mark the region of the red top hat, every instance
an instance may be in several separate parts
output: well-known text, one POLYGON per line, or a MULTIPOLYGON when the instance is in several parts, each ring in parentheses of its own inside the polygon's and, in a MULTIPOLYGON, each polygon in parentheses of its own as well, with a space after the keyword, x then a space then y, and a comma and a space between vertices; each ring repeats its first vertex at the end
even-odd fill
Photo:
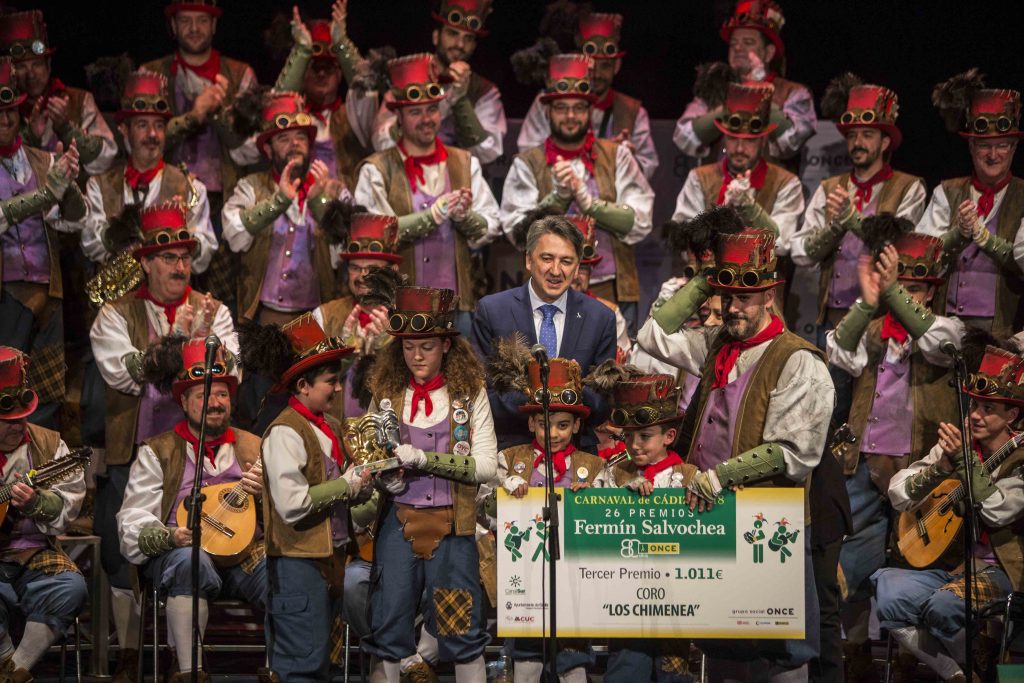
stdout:
POLYGON ((204 12, 219 18, 222 14, 222 9, 217 6, 217 0, 193 0, 189 2, 171 2, 165 8, 165 16, 168 18, 179 12, 185 11, 204 12))
POLYGON ((1024 407, 1024 359, 1008 351, 992 346, 987 346, 978 371, 970 375, 964 388, 971 397, 979 400, 1001 402, 1024 407))
POLYGON ((565 215, 564 217, 582 233, 583 239, 583 245, 582 256, 580 262, 581 265, 596 265, 604 258, 596 252, 596 242, 595 223, 594 219, 588 216, 578 215, 565 215))
POLYGON ((433 18, 437 21, 452 28, 485 37, 489 32, 484 28, 484 24, 491 11, 492 0, 441 0, 439 11, 432 13, 433 18))
POLYGON ((121 100, 121 110, 114 114, 118 123, 130 117, 140 115, 153 115, 169 120, 172 116, 168 98, 167 81, 164 76, 144 69, 139 69, 129 74, 126 80, 121 100))
POLYGON ((841 116, 836 126, 839 131, 844 134, 850 129, 856 127, 868 127, 880 130, 891 138, 890 151, 895 150, 902 143, 902 134, 895 124, 898 113, 898 98, 895 92, 884 87, 876 85, 865 84, 852 87, 849 91, 846 110, 841 116))
POLYGON ((920 233, 905 233, 896 238, 893 244, 899 253, 898 278, 902 280, 922 281, 932 283, 938 283, 944 281, 943 243, 942 239, 934 236, 920 233))
POLYGON ((437 67, 433 55, 426 53, 419 53, 387 61, 393 99, 387 102, 387 106, 392 109, 404 106, 422 105, 441 101, 444 96, 444 89, 438 82, 437 67))
POLYGON ((580 18, 577 43, 582 53, 594 59, 613 59, 623 57, 626 53, 620 49, 621 37, 621 30, 623 18, 621 14, 601 13, 590 13, 580 18))
POLYGON ((717 289, 733 292, 757 292, 764 291, 784 282, 779 276, 775 251, 775 238, 771 231, 754 228, 746 228, 738 233, 730 234, 719 234, 715 258, 717 269, 710 279, 710 284, 717 289))
POLYGON ((283 392, 293 379, 310 369, 351 353, 355 350, 347 346, 337 337, 328 337, 311 313, 306 313, 281 327, 281 331, 291 344, 294 361, 273 387, 273 392, 283 392))
MULTIPOLYGON (((580 365, 574 360, 557 357, 549 360, 549 372, 550 412, 568 412, 583 418, 588 417, 591 409, 582 403, 583 391, 580 365)), ((541 392, 540 365, 536 360, 530 360, 528 367, 529 394, 527 402, 519 407, 519 412, 531 414, 544 412, 541 401, 541 392)))
POLYGON ((747 82, 749 83, 729 83, 724 107, 725 111, 721 120, 715 119, 714 123, 719 130, 725 134, 733 137, 751 139, 767 136, 777 128, 777 124, 770 123, 771 103, 775 87, 770 83, 747 82))
POLYGON ((556 99, 567 98, 582 98, 594 103, 597 98, 593 95, 590 74, 592 63, 589 56, 579 53, 566 53, 551 57, 548 66, 548 76, 546 84, 540 98, 542 102, 549 102, 556 99))
POLYGON ((17 83, 14 76, 13 64, 10 57, 0 57, 0 110, 17 107, 26 100, 27 95, 19 90, 17 83))
POLYGON ((784 57, 785 48, 780 36, 782 28, 785 22, 782 11, 778 4, 769 0, 740 0, 736 6, 733 16, 723 24, 720 33, 723 40, 728 43, 734 30, 738 28, 754 29, 760 32, 772 42, 776 49, 776 60, 784 57))
MULTIPOLYGON (((183 343, 182 350, 183 366, 172 386, 172 395, 176 403, 180 402, 180 397, 190 387, 203 384, 205 380, 206 367, 205 363, 206 345, 204 339, 192 339, 183 343)), ((238 380, 236 376, 229 373, 229 368, 225 360, 224 350, 222 346, 218 348, 212 370, 214 383, 221 382, 226 384, 232 397, 234 396, 238 385, 238 380)))
POLYGON ((153 253, 170 249, 184 249, 191 251, 196 247, 197 241, 188 229, 184 210, 178 202, 170 201, 144 208, 140 215, 143 244, 134 250, 133 256, 138 259, 153 253))
POLYGON ((353 214, 349 235, 349 244, 338 256, 342 259, 367 259, 382 260, 394 263, 402 263, 402 258, 398 251, 398 224, 396 216, 366 213, 353 214))
POLYGON ((454 320, 458 299, 453 290, 424 287, 397 287, 395 303, 389 318, 389 332, 393 337, 416 339, 455 336, 460 333, 455 329, 454 320))
POLYGON ((618 382, 613 389, 613 408, 610 419, 612 425, 628 430, 636 430, 656 425, 678 422, 682 416, 679 412, 679 395, 681 390, 673 376, 664 374, 640 375, 629 380, 618 382))
POLYGON ((334 57, 330 51, 332 41, 330 25, 330 21, 323 19, 315 19, 307 22, 307 27, 310 33, 312 41, 312 59, 328 59, 334 62, 334 57))
POLYGON ((16 348, 6 346, 0 346, 0 420, 16 420, 26 417, 35 411, 38 405, 38 396, 28 385, 28 368, 31 358, 16 348))
POLYGON ((1010 136, 1021 136, 1019 125, 1021 110, 1021 99, 1019 91, 1006 89, 978 89, 972 94, 964 130, 959 133, 965 137, 988 138, 1010 136))
POLYGON ((29 10, 0 16, 0 54, 8 55, 15 61, 24 61, 35 58, 51 55, 56 51, 49 46, 45 21, 41 10, 29 10))
POLYGON ((310 115, 306 110, 303 98, 300 94, 293 92, 273 92, 266 100, 262 110, 263 130, 256 139, 256 147, 262 151, 264 145, 275 135, 292 130, 301 130, 307 135, 311 146, 316 139, 316 128, 310 115))

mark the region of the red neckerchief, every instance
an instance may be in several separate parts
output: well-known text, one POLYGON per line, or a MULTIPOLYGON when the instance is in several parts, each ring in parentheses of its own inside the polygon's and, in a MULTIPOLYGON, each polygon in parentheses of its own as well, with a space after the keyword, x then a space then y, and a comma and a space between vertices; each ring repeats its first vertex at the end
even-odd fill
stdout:
POLYGON ((1005 177, 992 186, 983 185, 979 179, 974 175, 971 176, 971 181, 973 188, 981 194, 977 204, 977 212, 980 217, 987 218, 994 205, 994 199, 996 194, 1008 185, 1011 179, 1012 174, 1008 172, 1005 177))
POLYGON ((9 145, 0 146, 0 157, 5 158, 12 158, 22 146, 22 139, 20 135, 18 135, 13 142, 9 145))
POLYGON ((414 390, 410 411, 410 423, 414 420, 417 413, 420 400, 424 402, 424 414, 429 417, 433 411, 433 407, 429 392, 440 388, 445 385, 445 375, 442 373, 431 380, 422 384, 418 383, 414 378, 410 377, 408 386, 414 390))
POLYGON ((598 449, 598 456, 603 460, 607 460, 611 457, 625 451, 626 447, 625 442, 621 441, 616 441, 614 446, 603 449, 598 449))
MULTIPOLYGON (((751 171, 750 178, 751 187, 758 191, 764 186, 766 179, 768 168, 767 163, 762 157, 751 171)), ((717 205, 720 206, 724 204, 727 187, 734 178, 728 167, 727 160, 724 156, 721 162, 723 179, 718 196, 717 205)))
POLYGON ((673 451, 669 450, 667 456, 662 460, 657 463, 648 466, 642 469, 642 473, 645 478, 653 484, 657 474, 675 465, 683 462, 680 456, 673 451))
POLYGON ((891 311, 884 316, 881 329, 881 337, 883 341, 894 339, 901 345, 906 342, 908 336, 908 332, 900 322, 896 320, 891 311))
MULTIPOLYGON (((297 190, 297 197, 300 210, 304 207, 304 204, 308 196, 309 191, 315 183, 315 178, 312 173, 308 173, 304 181, 297 190)), ((273 181, 276 187, 279 184, 281 176, 277 171, 273 170, 271 172, 273 181)))
POLYGON ((176 317, 176 312, 177 308, 186 302, 191 292, 191 287, 187 285, 183 295, 179 300, 168 303, 161 302, 154 298, 149 290, 146 282, 143 282, 136 291, 136 298, 147 300, 162 308, 170 326, 173 327, 176 317))
POLYGON ((321 123, 326 124, 331 115, 339 109, 342 103, 341 98, 337 96, 331 102, 325 105, 317 105, 307 102, 307 108, 311 115, 318 119, 321 123), (323 113, 328 110, 330 113, 326 115, 323 113))
MULTIPOLYGON (((567 469, 566 458, 572 454, 576 450, 574 445, 570 442, 565 449, 555 452, 552 457, 552 463, 556 474, 555 481, 559 480, 564 476, 567 469)), ((532 443, 534 451, 538 453, 533 464, 535 470, 544 462, 545 452, 543 447, 535 438, 532 443)))
POLYGON ((578 148, 571 150, 565 149, 557 145, 550 135, 544 140, 544 149, 547 166, 553 166, 560 155, 565 162, 580 158, 589 174, 594 175, 594 159, 593 150, 595 139, 592 129, 588 129, 582 145, 578 148))
POLYGON ((614 100, 614 90, 610 87, 605 95, 599 100, 593 103, 593 107, 602 111, 606 111, 612 107, 614 100))
POLYGON ((288 405, 322 432, 329 438, 331 445, 331 457, 337 464, 340 470, 344 471, 345 467, 344 458, 342 454, 337 436, 322 414, 316 415, 313 413, 293 396, 291 396, 288 401, 288 405))
POLYGON ((30 115, 37 101, 39 101, 39 107, 41 112, 45 112, 48 102, 50 98, 56 96, 60 97, 65 95, 67 90, 66 86, 59 78, 51 77, 45 91, 37 98, 28 97, 20 106, 19 109, 23 118, 27 119, 30 115))
MULTIPOLYGON (((221 435, 213 439, 207 439, 204 443, 204 449, 206 457, 210 460, 211 467, 215 466, 216 456, 216 452, 222 444, 232 444, 236 442, 236 436, 234 430, 229 428, 221 435)), ((198 453, 199 439, 190 431, 187 420, 183 419, 176 424, 174 428, 174 432, 192 446, 194 453, 198 453)))
POLYGON ((181 57, 180 52, 175 52, 174 60, 171 65, 171 71, 172 75, 176 75, 180 67, 193 72, 199 77, 212 83, 216 81, 216 77, 220 72, 220 56, 219 51, 215 49, 211 49, 210 55, 205 63, 198 65, 193 65, 189 64, 181 57))
POLYGON ((8 461, 8 456, 23 445, 30 442, 30 435, 26 428, 23 438, 19 445, 13 450, 9 452, 4 452, 0 451, 0 476, 3 476, 3 471, 8 461))
POLYGON ((435 139, 435 149, 433 153, 419 156, 410 155, 405 149, 404 142, 400 137, 397 146, 404 157, 404 169, 411 188, 411 192, 415 193, 418 184, 425 184, 424 166, 431 165, 436 165, 446 161, 448 156, 447 150, 440 139, 435 139))
POLYGON ((872 197, 873 185, 890 179, 893 175, 893 168, 888 164, 884 164, 882 168, 875 174, 865 181, 858 180, 852 170, 850 174, 850 181, 856 188, 854 196, 854 205, 858 211, 862 211, 864 205, 868 204, 872 197))
POLYGON ((371 321, 370 315, 360 310, 357 314, 358 318, 358 322, 361 328, 367 327, 371 321))
POLYGON ((750 339, 726 342, 717 354, 715 361, 715 379, 712 388, 722 388, 728 383, 728 376, 735 364, 741 351, 752 348, 777 336, 784 332, 784 326, 781 320, 773 314, 769 325, 759 333, 750 339))
POLYGON ((145 171, 140 171, 136 169, 130 159, 127 163, 124 170, 124 180, 133 190, 137 190, 141 186, 148 187, 157 174, 161 172, 164 167, 164 161, 161 159, 155 167, 145 171))

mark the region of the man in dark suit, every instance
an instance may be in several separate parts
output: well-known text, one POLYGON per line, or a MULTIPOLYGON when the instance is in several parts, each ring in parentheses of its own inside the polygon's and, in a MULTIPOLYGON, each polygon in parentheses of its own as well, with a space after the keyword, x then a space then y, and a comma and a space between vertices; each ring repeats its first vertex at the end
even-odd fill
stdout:
MULTIPOLYGON (((525 268, 531 277, 523 286, 484 297, 478 302, 473 323, 473 342, 482 357, 490 358, 494 340, 521 332, 531 346, 539 342, 547 348, 549 357, 576 359, 585 375, 592 366, 614 357, 616 336, 614 315, 607 305, 569 288, 577 272, 583 249, 583 234, 563 216, 549 216, 536 221, 530 228, 527 235, 525 268)), ((526 396, 512 392, 501 393, 488 389, 499 450, 512 445, 526 433, 526 419, 517 408, 526 401, 526 396)), ((591 425, 601 425, 608 417, 608 405, 595 393, 585 388, 583 400, 591 409, 591 416, 581 434, 581 448, 595 448, 597 441, 591 425)))

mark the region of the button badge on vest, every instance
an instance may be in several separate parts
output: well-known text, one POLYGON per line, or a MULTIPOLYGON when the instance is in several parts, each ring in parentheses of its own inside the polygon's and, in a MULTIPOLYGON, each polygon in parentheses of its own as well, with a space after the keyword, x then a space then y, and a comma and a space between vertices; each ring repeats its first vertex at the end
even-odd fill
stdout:
POLYGON ((467 456, 471 453, 470 445, 468 441, 459 441, 454 445, 453 450, 453 454, 461 456, 467 456))

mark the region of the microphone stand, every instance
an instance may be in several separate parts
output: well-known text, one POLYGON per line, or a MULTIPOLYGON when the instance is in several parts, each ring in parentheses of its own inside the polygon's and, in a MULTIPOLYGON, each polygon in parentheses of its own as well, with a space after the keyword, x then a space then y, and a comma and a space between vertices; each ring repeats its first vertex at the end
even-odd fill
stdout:
POLYGON ((556 585, 557 581, 556 560, 560 559, 558 499, 555 489, 555 473, 551 449, 550 420, 549 363, 546 357, 540 363, 539 372, 542 390, 541 399, 544 423, 545 473, 546 503, 542 510, 542 515, 547 523, 549 561, 548 565, 550 589, 549 610, 548 618, 549 628, 545 649, 549 669, 546 676, 551 683, 558 683, 557 660, 557 640, 556 585))
POLYGON ((965 432, 961 441, 961 454, 964 465, 964 486, 966 493, 962 511, 965 529, 963 535, 964 573, 965 590, 964 594, 965 638, 965 676, 967 681, 972 681, 974 665, 973 656, 973 552, 978 535, 977 522, 977 509, 972 486, 973 475, 970 426, 965 413, 965 397, 964 384, 967 378, 966 368, 963 357, 959 352, 953 352, 954 368, 960 424, 965 432))
POLYGON ((217 346, 208 342, 206 351, 203 399, 197 452, 195 454, 195 474, 191 494, 185 499, 188 512, 187 527, 192 532, 191 557, 192 624, 191 683, 198 683, 199 648, 201 639, 200 632, 199 604, 200 600, 200 564, 202 507, 206 496, 201 492, 204 469, 207 416, 213 378, 212 369, 217 346))

